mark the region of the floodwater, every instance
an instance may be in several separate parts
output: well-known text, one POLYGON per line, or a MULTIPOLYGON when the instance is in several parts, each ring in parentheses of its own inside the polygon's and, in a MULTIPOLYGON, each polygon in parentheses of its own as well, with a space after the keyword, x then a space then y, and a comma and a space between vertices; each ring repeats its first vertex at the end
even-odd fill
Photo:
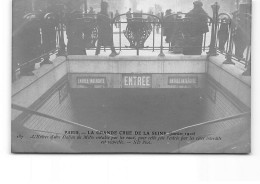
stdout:
POLYGON ((120 130, 172 130, 184 127, 199 122, 202 111, 201 94, 199 89, 183 89, 185 90, 177 89, 81 89, 72 93, 72 101, 77 121, 95 128, 95 129, 120 130))
MULTIPOLYGON (((143 135, 149 131, 150 135, 145 134, 147 138, 153 134, 161 132, 168 132, 199 123, 202 121, 203 113, 202 89, 79 89, 71 92, 71 96, 75 115, 78 123, 91 127, 100 131, 117 131, 117 137, 119 133, 123 134, 132 130, 132 134, 128 135, 128 137, 134 136, 136 131, 141 131, 143 135)), ((154 141, 151 145, 148 140, 146 144, 135 144, 133 140, 122 142, 115 142, 107 144, 102 144, 93 140, 77 140, 72 146, 73 149, 84 152, 170 152, 177 148, 178 141, 154 141)), ((87 133, 88 129, 79 130, 89 136, 91 131, 87 133)))

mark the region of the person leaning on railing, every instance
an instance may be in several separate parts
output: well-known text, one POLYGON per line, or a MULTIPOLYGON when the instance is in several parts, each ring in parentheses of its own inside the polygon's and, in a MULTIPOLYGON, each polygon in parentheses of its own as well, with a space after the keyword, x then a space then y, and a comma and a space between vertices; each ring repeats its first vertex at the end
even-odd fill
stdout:
POLYGON ((189 12, 186 15, 187 20, 186 21, 184 31, 184 37, 185 35, 184 43, 183 54, 186 55, 201 55, 202 51, 203 34, 208 32, 209 31, 208 26, 208 16, 204 9, 203 8, 203 4, 200 0, 193 2, 194 8, 189 12))
POLYGON ((59 25, 58 6, 56 6, 50 1, 48 1, 47 6, 43 11, 41 17, 41 23, 42 43, 42 54, 45 56, 43 57, 44 61, 40 64, 52 64, 49 53, 55 51, 57 42, 57 30, 59 25))
POLYGON ((35 13, 31 13, 24 16, 24 22, 23 24, 15 34, 13 34, 13 60, 17 60, 19 64, 20 70, 20 75, 25 76, 30 76, 35 74, 32 72, 35 68, 35 64, 41 58, 37 58, 41 55, 41 43, 40 24, 39 13, 33 12, 35 13))
POLYGON ((110 55, 110 57, 114 57, 118 54, 115 49, 113 41, 113 31, 110 19, 108 13, 108 3, 106 2, 101 2, 101 10, 98 14, 97 16, 98 34, 98 39, 96 51, 95 55, 99 55, 100 53, 101 46, 109 46, 112 52, 110 55))
POLYGON ((58 19, 55 15, 54 13, 46 13, 43 18, 41 27, 42 33, 43 50, 43 54, 46 54, 46 56, 44 56, 44 60, 42 64, 52 64, 52 62, 50 60, 50 56, 48 53, 56 49, 56 30, 58 27, 58 19))

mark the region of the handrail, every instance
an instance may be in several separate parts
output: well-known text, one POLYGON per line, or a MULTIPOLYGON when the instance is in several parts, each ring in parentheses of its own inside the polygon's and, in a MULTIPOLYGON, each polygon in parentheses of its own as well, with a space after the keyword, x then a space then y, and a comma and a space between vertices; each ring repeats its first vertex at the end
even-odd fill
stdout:
POLYGON ((242 113, 235 115, 227 117, 214 120, 208 121, 201 123, 200 123, 193 125, 189 126, 179 129, 169 132, 162 136, 172 135, 170 134, 175 133, 189 128, 196 127, 203 125, 205 125, 217 123, 222 121, 226 121, 239 118, 250 115, 252 113, 250 112, 246 112, 242 113))
MULTIPOLYGON (((135 17, 130 19, 138 19, 140 18, 145 21, 141 23, 146 24, 148 23, 154 26, 151 26, 152 42, 152 47, 146 46, 148 47, 141 46, 140 48, 139 46, 133 47, 126 46, 122 49, 122 36, 125 32, 121 30, 121 25, 123 24, 127 24, 128 26, 129 22, 127 21, 122 21, 121 19, 117 20, 119 18, 123 16, 126 16, 128 14, 120 14, 113 18, 110 18, 101 14, 82 14, 82 20, 88 17, 89 16, 90 17, 94 16, 93 20, 96 21, 97 17, 101 15, 101 16, 105 17, 109 20, 111 24, 119 24, 119 32, 115 32, 113 31, 113 27, 112 25, 112 30, 113 34, 119 34, 119 46, 115 46, 114 45, 115 49, 124 50, 135 50, 137 51, 137 55, 139 55, 139 50, 150 50, 154 51, 156 50, 160 50, 160 52, 159 56, 164 56, 163 51, 164 50, 170 50, 171 46, 169 42, 169 46, 165 47, 163 42, 164 32, 164 28, 163 24, 166 23, 170 23, 179 22, 179 20, 176 20, 166 21, 162 13, 160 17, 152 14, 144 13, 140 13, 141 17, 135 17), (160 46, 155 46, 155 25, 159 26, 161 30, 160 37, 160 46), (146 17, 152 17, 152 20, 148 20, 146 17)), ((206 32, 204 35, 204 40, 202 49, 205 51, 207 46, 206 45, 206 32)), ((207 16, 208 21, 207 22, 210 26, 213 22, 213 20, 211 17, 207 16)), ((86 50, 92 50, 96 49, 95 46, 93 48, 89 48, 86 50)), ((175 48, 183 48, 183 46, 175 46, 175 48)), ((137 14, 135 13, 131 13, 131 15, 137 14)), ((75 49, 78 46, 74 45, 75 49)), ((187 13, 181 13, 185 15, 187 13)), ((70 20, 73 21, 73 19, 70 20)))
POLYGON ((51 53, 55 53, 59 50, 56 48, 54 49, 52 49, 52 50, 45 53, 31 60, 24 63, 20 64, 18 69, 21 68, 21 67, 31 63, 44 57, 53 54, 51 53))
MULTIPOLYGON (((15 104, 11 104, 11 108, 19 111, 25 112, 29 114, 37 115, 43 117, 53 120, 54 120, 68 124, 86 128, 92 130, 96 132, 99 132, 99 130, 93 128, 88 126, 84 125, 71 121, 60 118, 59 118, 49 115, 39 112, 35 111, 25 107, 20 106, 15 104)), ((109 134, 105 134, 112 137, 113 137, 113 136, 109 134)))

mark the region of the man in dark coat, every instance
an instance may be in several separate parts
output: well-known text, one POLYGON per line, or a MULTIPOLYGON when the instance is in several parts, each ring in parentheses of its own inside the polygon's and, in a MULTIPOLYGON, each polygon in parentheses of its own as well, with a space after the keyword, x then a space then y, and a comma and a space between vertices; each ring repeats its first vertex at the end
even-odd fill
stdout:
POLYGON ((166 36, 166 40, 165 38, 166 43, 170 43, 171 31, 171 29, 173 25, 174 16, 171 11, 173 10, 169 9, 167 11, 166 9, 164 20, 164 26, 163 24, 164 30, 164 36, 166 36))
POLYGON ((221 21, 218 33, 219 47, 219 49, 222 53, 225 49, 225 45, 229 37, 229 20, 227 18, 223 18, 222 20, 221 18, 221 21))
POLYGON ((67 11, 65 16, 66 32, 68 41, 67 44, 67 51, 68 55, 86 55, 85 42, 83 35, 84 35, 84 31, 85 25, 81 8, 82 2, 81 0, 71 0, 66 3, 67 11))
POLYGON ((50 52, 55 50, 56 48, 57 33, 56 30, 58 27, 58 17, 52 12, 48 12, 47 10, 47 12, 42 19, 41 29, 42 31, 43 52, 43 54, 46 54, 45 58, 44 56, 44 60, 43 64, 52 64, 52 61, 51 63, 49 54, 50 52))
POLYGON ((233 39, 235 46, 235 54, 237 58, 241 60, 244 59, 244 54, 245 50, 251 43, 251 5, 249 4, 241 4, 240 7, 239 12, 237 12, 233 15, 232 26, 234 28, 234 32, 233 39))
POLYGON ((107 47, 106 46, 110 47, 110 48, 112 52, 110 55, 110 57, 114 57, 119 54, 115 51, 115 48, 113 42, 113 31, 110 18, 109 19, 108 8, 108 3, 106 2, 101 2, 101 12, 99 12, 97 17, 98 33, 98 41, 96 51, 96 55, 99 55, 100 53, 101 46, 107 47))
POLYGON ((85 26, 85 24, 79 11, 75 11, 68 13, 66 19, 66 29, 68 41, 67 46, 67 51, 68 55, 86 55, 86 52, 84 44, 85 44, 83 34, 85 26))
POLYGON ((184 35, 185 35, 184 45, 183 52, 184 55, 201 55, 202 51, 203 34, 208 32, 209 31, 207 22, 208 20, 208 16, 204 9, 201 7, 203 7, 203 3, 202 2, 198 0, 193 3, 194 7, 191 11, 186 14, 186 19, 187 17, 188 21, 186 21, 186 26, 184 35))
POLYGON ((13 42, 13 44, 16 48, 13 54, 14 58, 16 56, 19 63, 20 69, 20 74, 22 75, 29 76, 34 75, 32 71, 33 71, 35 67, 35 63, 38 62, 39 58, 37 58, 41 56, 41 41, 40 26, 40 22, 37 13, 33 13, 25 15, 24 19, 24 23, 19 30, 13 37, 14 44, 13 42))
POLYGON ((174 22, 171 28, 171 35, 170 39, 171 43, 171 49, 173 53, 178 54, 182 53, 183 51, 183 40, 182 27, 183 21, 181 16, 181 12, 177 12, 177 15, 174 16, 174 22))
POLYGON ((128 12, 126 14, 127 21, 130 21, 128 20, 132 19, 131 8, 129 8, 128 12))

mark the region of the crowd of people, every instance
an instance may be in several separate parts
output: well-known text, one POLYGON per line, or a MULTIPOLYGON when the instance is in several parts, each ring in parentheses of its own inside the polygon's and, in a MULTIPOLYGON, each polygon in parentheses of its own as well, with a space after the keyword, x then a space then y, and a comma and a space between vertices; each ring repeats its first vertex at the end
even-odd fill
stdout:
MULTIPOLYGON (((193 9, 185 14, 180 12, 174 13, 169 8, 165 13, 159 12, 155 14, 150 10, 144 17, 142 12, 132 12, 131 8, 122 16, 118 10, 114 13, 108 12, 109 6, 108 2, 102 1, 100 7, 100 12, 96 13, 92 7, 83 11, 68 7, 66 11, 57 11, 57 7, 50 5, 43 10, 25 15, 24 18, 25 22, 18 30, 13 33, 13 69, 16 69, 19 63, 21 75, 33 75, 32 71, 36 62, 43 59, 42 64, 50 64, 49 54, 39 57, 43 54, 49 52, 57 47, 60 36, 64 33, 63 28, 66 28, 66 35, 68 40, 67 45, 67 55, 86 55, 86 50, 90 48, 96 48, 95 54, 99 55, 102 47, 108 47, 112 50, 110 56, 114 57, 119 54, 114 47, 113 38, 113 25, 110 21, 114 19, 114 24, 117 29, 121 26, 121 17, 125 16, 127 24, 126 29, 124 33, 132 48, 139 48, 144 47, 144 43, 151 33, 152 29, 155 28, 158 34, 161 27, 165 38, 165 42, 170 44, 171 51, 174 53, 181 53, 185 55, 199 55, 202 53, 203 35, 209 31, 208 24, 209 17, 203 8, 203 3, 199 0, 193 1, 193 9), (159 22, 163 17, 163 21, 159 22), (33 59, 38 58, 38 61, 33 59), (34 62, 27 62, 32 60, 34 62)), ((223 51, 229 37, 230 21, 226 18, 222 18, 218 32, 218 48, 223 51)), ((241 55, 249 43, 250 38, 241 36, 243 29, 236 28, 236 32, 234 35, 235 53, 241 57, 241 55)), ((244 17, 239 17, 240 22, 244 17)))
POLYGON ((208 24, 208 15, 203 8, 203 3, 200 1, 194 1, 193 4, 193 9, 184 15, 180 12, 173 14, 171 9, 166 10, 165 15, 165 21, 164 36, 166 36, 165 41, 171 45, 171 51, 174 53, 182 53, 186 55, 200 55, 202 52, 203 35, 209 31, 208 24))
MULTIPOLYGON (((163 13, 163 24, 158 23, 162 13, 158 12, 154 17, 152 11, 148 12, 151 16, 147 16, 147 22, 151 22, 150 30, 152 26, 156 27, 156 33, 159 33, 160 26, 164 28, 163 36, 165 36, 165 41, 170 44, 170 48, 173 53, 182 53, 186 55, 199 55, 202 53, 202 49, 203 35, 209 31, 208 26, 208 16, 203 8, 203 3, 199 0, 193 2, 194 8, 186 14, 180 13, 182 12, 173 13, 171 9, 167 9, 165 13, 163 13)), ((126 14, 127 22, 129 22, 133 18, 131 12, 130 8, 126 14)))
POLYGON ((51 64, 50 55, 46 54, 55 50, 57 46, 58 38, 59 21, 57 12, 49 3, 45 9, 29 13, 23 16, 24 22, 17 29, 13 31, 13 58, 12 67, 15 73, 16 68, 20 67, 20 71, 21 75, 35 75, 31 72, 34 71, 35 63, 47 64, 51 64))

